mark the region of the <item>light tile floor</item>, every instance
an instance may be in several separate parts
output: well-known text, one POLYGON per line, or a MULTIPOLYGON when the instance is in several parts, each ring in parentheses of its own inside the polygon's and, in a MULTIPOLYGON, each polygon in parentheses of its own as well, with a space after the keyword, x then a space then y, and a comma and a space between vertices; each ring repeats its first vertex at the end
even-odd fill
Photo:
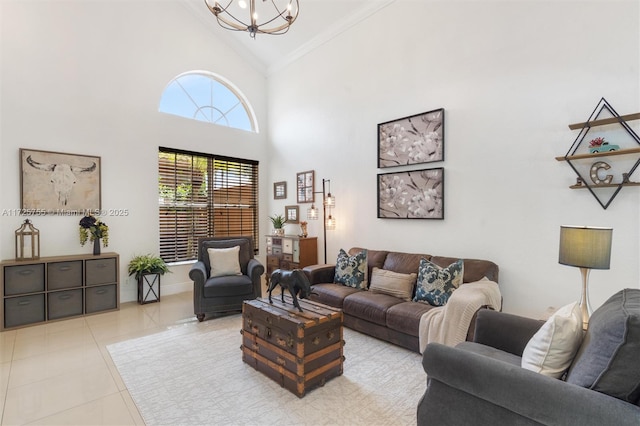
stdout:
POLYGON ((0 425, 145 425, 106 349, 109 344, 163 331, 174 325, 197 320, 193 313, 192 292, 171 295, 162 295, 161 302, 140 305, 135 302, 123 303, 118 311, 55 322, 0 333, 0 425))

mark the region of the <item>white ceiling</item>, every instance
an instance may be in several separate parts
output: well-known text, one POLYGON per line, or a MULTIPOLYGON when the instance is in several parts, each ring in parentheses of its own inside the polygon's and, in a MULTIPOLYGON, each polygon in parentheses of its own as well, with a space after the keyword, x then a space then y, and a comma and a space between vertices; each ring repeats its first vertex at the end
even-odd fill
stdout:
POLYGON ((182 0, 190 12, 213 32, 218 36, 222 38, 235 50, 265 75, 269 75, 346 30, 395 0, 299 0, 300 6, 299 16, 286 35, 273 35, 257 34, 255 40, 251 38, 248 33, 225 30, 218 25, 215 17, 207 8, 203 0, 182 0))

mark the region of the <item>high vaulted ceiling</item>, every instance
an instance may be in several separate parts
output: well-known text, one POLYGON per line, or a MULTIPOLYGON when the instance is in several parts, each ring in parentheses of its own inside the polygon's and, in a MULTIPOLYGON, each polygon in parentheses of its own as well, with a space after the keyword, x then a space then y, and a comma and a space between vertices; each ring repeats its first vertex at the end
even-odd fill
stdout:
POLYGON ((272 35, 258 34, 255 39, 251 38, 248 33, 225 30, 218 25, 215 17, 208 9, 205 4, 205 0, 182 0, 185 5, 199 20, 218 36, 225 40, 240 54, 264 74, 268 75, 274 72, 341 33, 395 0, 299 0, 300 6, 299 16, 286 35, 272 35))

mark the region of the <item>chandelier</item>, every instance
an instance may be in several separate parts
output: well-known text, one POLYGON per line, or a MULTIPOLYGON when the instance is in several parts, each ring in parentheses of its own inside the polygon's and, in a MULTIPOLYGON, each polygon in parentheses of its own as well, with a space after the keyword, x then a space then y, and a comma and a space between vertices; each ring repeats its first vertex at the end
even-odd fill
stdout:
POLYGON ((251 38, 255 38, 256 33, 278 35, 288 32, 290 26, 296 20, 299 10, 299 0, 225 0, 219 1, 205 0, 206 7, 215 15, 220 27, 235 31, 248 31, 251 38), (215 3, 212 7, 210 2, 215 3))

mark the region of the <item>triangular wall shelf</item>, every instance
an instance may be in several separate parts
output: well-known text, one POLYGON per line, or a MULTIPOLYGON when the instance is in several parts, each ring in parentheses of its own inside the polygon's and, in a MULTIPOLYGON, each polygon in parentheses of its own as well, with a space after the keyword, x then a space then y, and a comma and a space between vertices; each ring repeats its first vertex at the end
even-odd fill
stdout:
POLYGON ((565 156, 555 158, 559 161, 566 161, 578 176, 577 183, 571 186, 572 189, 588 189, 605 210, 624 186, 639 186, 640 182, 633 182, 631 178, 635 170, 640 164, 640 138, 626 122, 640 118, 640 113, 620 116, 603 97, 586 122, 568 125, 571 130, 581 130, 565 156), (615 136, 615 141, 606 141, 607 135, 615 136), (611 160, 617 160, 613 167, 607 161, 611 160), (599 129, 593 131, 588 141, 587 137, 593 128, 599 129))

